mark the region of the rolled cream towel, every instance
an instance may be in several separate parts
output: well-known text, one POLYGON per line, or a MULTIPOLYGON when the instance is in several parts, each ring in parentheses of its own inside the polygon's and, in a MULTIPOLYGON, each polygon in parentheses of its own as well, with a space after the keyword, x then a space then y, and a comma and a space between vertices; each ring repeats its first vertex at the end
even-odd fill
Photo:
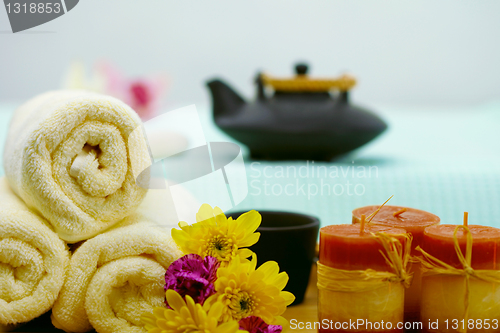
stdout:
POLYGON ((132 109, 117 99, 93 93, 81 91, 54 91, 37 96, 17 109, 11 122, 4 151, 4 169, 12 189, 25 201, 28 206, 37 210, 47 219, 61 238, 71 243, 90 238, 113 225, 132 213, 138 206, 145 195, 146 190, 136 185, 134 175, 138 175, 151 164, 147 145, 141 131, 133 131, 141 125, 140 119, 132 109))
POLYGON ((52 310, 52 321, 54 326, 69 332, 86 332, 94 328, 98 333, 115 332, 146 332, 140 320, 141 315, 146 312, 151 312, 155 306, 164 306, 164 275, 168 266, 183 255, 169 234, 176 218, 171 212, 169 204, 165 200, 165 192, 158 190, 151 190, 137 211, 112 229, 84 242, 73 254, 63 288, 52 310))
POLYGON ((50 309, 54 303, 63 284, 66 269, 69 262, 69 252, 65 245, 49 227, 44 219, 35 213, 31 212, 26 206, 9 188, 5 179, 0 177, 0 331, 13 328, 18 324, 27 322, 41 315, 50 309))

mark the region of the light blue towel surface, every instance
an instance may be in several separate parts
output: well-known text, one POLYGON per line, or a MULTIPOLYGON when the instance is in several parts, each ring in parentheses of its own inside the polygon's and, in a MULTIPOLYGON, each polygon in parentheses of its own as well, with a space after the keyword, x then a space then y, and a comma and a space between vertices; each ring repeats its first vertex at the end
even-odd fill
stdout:
MULTIPOLYGON (((419 208, 433 213, 441 217, 442 223, 454 224, 461 223, 464 210, 469 212, 469 223, 500 227, 500 103, 464 109, 400 108, 389 107, 380 108, 378 113, 389 123, 389 128, 381 137, 350 154, 328 163, 299 161, 276 162, 254 161, 245 156, 249 188, 248 197, 233 210, 286 210, 314 215, 320 218, 322 225, 351 223, 351 210, 364 205, 380 204, 394 194, 390 204, 419 208)), ((209 141, 231 140, 216 128, 210 118, 208 108, 202 108, 200 112, 206 136, 209 141)), ((0 104, 0 149, 2 152, 10 117, 15 106, 0 104)))

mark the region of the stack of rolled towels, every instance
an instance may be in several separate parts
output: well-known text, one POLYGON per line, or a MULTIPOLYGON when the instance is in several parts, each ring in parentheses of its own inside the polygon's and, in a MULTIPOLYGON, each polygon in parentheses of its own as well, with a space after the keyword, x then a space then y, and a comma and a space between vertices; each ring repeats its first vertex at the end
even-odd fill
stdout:
POLYGON ((141 122, 135 111, 119 100, 94 93, 78 91, 57 91, 43 94, 29 101, 16 110, 11 121, 3 156, 5 177, 0 179, 0 330, 8 330, 30 321, 51 310, 51 319, 54 326, 68 332, 86 332, 94 329, 98 332, 146 332, 140 321, 141 315, 157 306, 164 306, 163 277, 167 266, 182 255, 170 235, 170 229, 176 222, 176 216, 165 203, 165 193, 149 191, 137 185, 136 177, 151 164, 146 138, 140 132, 141 122))

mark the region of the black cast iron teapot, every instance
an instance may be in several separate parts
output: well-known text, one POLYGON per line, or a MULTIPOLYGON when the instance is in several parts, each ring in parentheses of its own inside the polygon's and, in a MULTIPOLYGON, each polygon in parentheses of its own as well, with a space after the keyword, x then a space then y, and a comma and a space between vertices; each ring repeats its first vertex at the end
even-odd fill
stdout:
POLYGON ((296 76, 289 79, 280 79, 261 73, 256 77, 257 97, 254 102, 247 102, 225 83, 218 79, 213 80, 207 83, 212 95, 214 121, 220 129, 235 139, 248 146, 252 158, 275 160, 291 159, 328 160, 357 148, 375 138, 387 128, 385 122, 368 110, 349 104, 349 91, 356 83, 355 79, 346 75, 336 79, 312 79, 307 76, 307 66, 299 63, 296 67, 296 76))

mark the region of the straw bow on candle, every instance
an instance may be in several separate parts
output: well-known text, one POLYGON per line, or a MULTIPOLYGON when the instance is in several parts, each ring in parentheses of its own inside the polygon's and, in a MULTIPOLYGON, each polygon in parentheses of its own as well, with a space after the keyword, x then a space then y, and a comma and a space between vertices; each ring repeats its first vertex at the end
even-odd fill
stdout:
POLYGON ((413 273, 407 273, 407 267, 410 257, 412 238, 412 234, 407 234, 404 236, 406 239, 404 246, 399 240, 394 237, 390 236, 383 232, 372 234, 383 247, 385 252, 381 250, 380 252, 385 259, 387 263, 393 270, 397 277, 397 281, 402 281, 404 285, 407 289, 411 284, 413 273))
POLYGON ((318 268, 318 276, 317 285, 319 289, 332 291, 353 292, 362 292, 376 289, 381 287, 388 283, 402 283, 406 287, 410 286, 413 275, 412 273, 408 273, 406 268, 409 261, 410 255, 412 237, 408 234, 398 235, 407 238, 404 247, 397 238, 390 236, 385 233, 379 233, 375 234, 371 233, 380 243, 384 249, 381 253, 393 271, 392 272, 378 271, 372 269, 362 270, 343 270, 330 267, 317 262, 318 268))
MULTIPOLYGON (((465 277, 464 319, 467 323, 468 318, 469 300, 469 283, 470 277, 476 278, 487 282, 500 284, 500 270, 475 270, 471 267, 472 251, 473 237, 467 225, 467 213, 464 213, 464 225, 457 225, 453 235, 454 247, 459 260, 463 268, 462 269, 458 269, 440 260, 424 251, 423 249, 418 246, 416 250, 421 252, 424 257, 416 257, 422 264, 423 276, 438 275, 456 275, 465 277), (457 233, 460 228, 464 229, 466 232, 466 250, 464 255, 460 248, 457 233)), ((459 332, 467 332, 467 324, 464 329, 459 332)))

